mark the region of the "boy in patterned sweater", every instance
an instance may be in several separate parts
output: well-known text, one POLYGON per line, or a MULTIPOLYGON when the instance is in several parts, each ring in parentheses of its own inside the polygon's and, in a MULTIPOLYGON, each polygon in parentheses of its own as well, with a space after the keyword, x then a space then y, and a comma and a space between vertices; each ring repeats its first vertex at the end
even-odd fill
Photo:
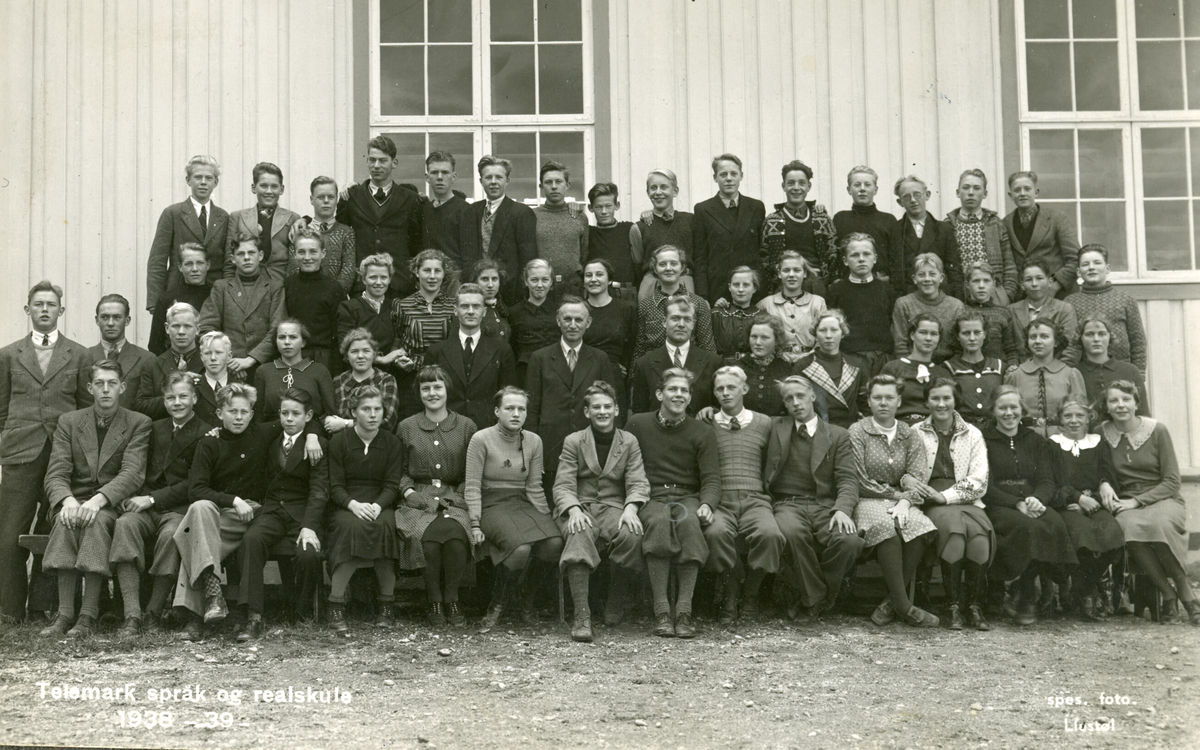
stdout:
MULTIPOLYGON (((1075 310, 1079 321, 1092 314, 1102 314, 1111 322, 1110 333, 1109 356, 1114 359, 1130 362, 1138 368, 1144 379, 1147 363, 1147 341, 1137 302, 1127 293, 1117 290, 1107 278, 1110 270, 1107 247, 1097 244, 1089 244, 1082 248, 1079 255, 1079 272, 1083 283, 1079 291, 1068 296, 1065 301, 1075 310)), ((1073 366, 1078 362, 1067 361, 1073 366)))

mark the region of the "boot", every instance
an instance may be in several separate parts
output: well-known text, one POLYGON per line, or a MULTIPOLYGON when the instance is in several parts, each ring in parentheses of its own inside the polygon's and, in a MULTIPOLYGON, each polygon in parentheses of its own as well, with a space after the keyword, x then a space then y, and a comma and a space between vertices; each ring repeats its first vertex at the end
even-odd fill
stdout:
POLYGON ((535 601, 538 583, 542 580, 536 560, 531 560, 530 564, 519 585, 521 609, 520 617, 523 624, 532 626, 538 624, 539 619, 535 607, 535 601))
POLYGON ((1200 601, 1193 600, 1187 601, 1183 601, 1182 604, 1188 615, 1188 622, 1194 626, 1200 626, 1200 601))
POLYGON ((571 636, 574 641, 589 643, 593 641, 590 612, 582 611, 576 611, 571 630, 571 636))
POLYGON ((391 628, 394 626, 395 615, 393 601, 387 601, 385 602, 380 602, 378 612, 375 623, 376 627, 391 628))
POLYGON ((961 587, 962 561, 947 565, 942 563, 942 576, 948 599, 947 615, 948 621, 948 628, 952 630, 962 630, 964 626, 962 612, 961 587))
POLYGON ((329 602, 328 627, 338 635, 345 635, 349 633, 349 628, 345 614, 345 605, 342 603, 329 602))
POLYGON ((481 623, 479 633, 487 633, 497 625, 503 613, 509 590, 509 581, 511 574, 505 566, 501 565, 495 568, 495 579, 492 598, 487 611, 481 623))
POLYGON ((446 619, 443 612, 443 604, 440 602, 431 602, 428 607, 428 618, 430 626, 436 628, 444 627, 446 623, 446 619))
POLYGON ((445 602, 445 615, 451 626, 456 627, 460 627, 464 625, 465 619, 461 612, 457 601, 445 602))
POLYGON ((1023 626, 1033 625, 1037 620, 1038 604, 1036 586, 1037 576, 1025 574, 1018 582, 1019 600, 1015 608, 1014 623, 1023 626))
POLYGON ((615 564, 610 567, 611 572, 607 599, 605 604, 604 617, 605 626, 614 627, 620 624, 625 612, 629 573, 615 564))
POLYGON ((984 615, 983 603, 987 588, 987 580, 986 569, 981 565, 972 563, 966 566, 966 588, 970 603, 967 609, 967 626, 980 631, 987 631, 991 629, 989 624, 984 615))
POLYGON ((728 571, 722 575, 724 586, 723 597, 718 622, 723 627, 731 627, 737 618, 738 608, 739 586, 735 571, 728 571))
POLYGON ((1102 610, 1098 610, 1095 597, 1091 596, 1085 596, 1081 598, 1080 607, 1080 613, 1083 619, 1093 622, 1103 622, 1106 618, 1102 615, 1102 610))

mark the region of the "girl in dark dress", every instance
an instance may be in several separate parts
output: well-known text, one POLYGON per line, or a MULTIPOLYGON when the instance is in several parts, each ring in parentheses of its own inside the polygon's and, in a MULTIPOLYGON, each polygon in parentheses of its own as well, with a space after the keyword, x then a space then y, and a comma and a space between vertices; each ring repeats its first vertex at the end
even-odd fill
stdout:
POLYGON ((1109 384, 1118 380, 1125 380, 1136 384, 1139 392, 1138 415, 1151 416, 1148 406, 1145 383, 1139 369, 1130 362, 1112 358, 1109 351, 1111 340, 1112 322, 1101 313, 1090 313, 1080 320, 1079 345, 1083 354, 1077 368, 1083 377, 1088 403, 1094 409, 1099 408, 1102 396, 1109 384))
POLYGON ((881 373, 891 375, 901 381, 901 404, 895 416, 910 425, 914 425, 926 418, 929 412, 924 396, 925 385, 938 377, 949 377, 950 373, 943 366, 934 364, 934 356, 943 335, 941 322, 931 313, 918 313, 911 321, 908 332, 911 349, 909 354, 889 362, 883 366, 881 373))
MULTIPOLYGON (((483 258, 476 263, 472 270, 475 281, 483 291, 485 311, 480 328, 482 335, 497 339, 507 344, 511 344, 511 327, 508 321, 508 309, 499 296, 503 281, 503 276, 498 263, 492 258, 483 258)), ((457 328, 457 319, 452 321, 453 334, 457 328)))
POLYGON ((378 344, 376 364, 395 374, 392 364, 399 356, 399 352, 395 351, 395 333, 391 319, 392 300, 388 297, 391 279, 394 274, 394 262, 388 253, 376 253, 365 258, 359 263, 358 272, 359 282, 363 289, 360 295, 350 297, 339 305, 337 316, 337 335, 340 342, 353 329, 366 327, 378 344))
POLYGON ((968 422, 982 430, 990 420, 993 395, 1003 382, 1004 366, 1000 359, 986 356, 984 352, 988 335, 986 330, 987 322, 983 313, 974 308, 965 308, 956 319, 951 334, 951 345, 954 355, 942 364, 957 382, 962 394, 957 412, 968 422))
POLYGON ((744 400, 744 407, 770 417, 787 415, 777 384, 796 372, 794 366, 781 356, 786 340, 786 330, 781 320, 770 314, 758 312, 753 319, 748 336, 749 352, 727 362, 740 365, 746 373, 748 390, 744 400))
POLYGON ((517 383, 524 385, 529 360, 534 351, 558 342, 561 334, 557 321, 557 305, 553 299, 554 272, 550 262, 537 258, 526 263, 523 275, 528 297, 512 307, 508 318, 512 329, 512 346, 516 360, 517 383))
POLYGON ((451 625, 460 627, 465 620, 458 606, 458 590, 466 575, 471 558, 470 523, 466 502, 461 492, 469 441, 477 429, 473 421, 447 410, 447 373, 439 366, 425 366, 414 378, 425 410, 402 421, 397 432, 404 449, 405 471, 400 484, 402 502, 395 512, 400 536, 400 564, 403 569, 414 570, 423 568, 430 624, 435 627, 443 626, 448 618, 451 625))
POLYGON ((277 419, 282 393, 291 388, 297 388, 308 393, 311 398, 315 419, 320 420, 323 416, 335 413, 336 407, 333 381, 328 369, 324 365, 303 357, 303 348, 310 337, 306 326, 294 318, 286 318, 278 324, 275 335, 276 346, 280 357, 270 364, 261 366, 255 371, 254 386, 260 396, 257 406, 257 421, 272 421, 277 419))
POLYGON ((809 378, 815 384, 816 410, 828 422, 847 429, 859 419, 860 411, 865 411, 865 375, 861 360, 851 355, 843 354, 840 349, 842 339, 851 332, 844 314, 836 309, 820 313, 814 321, 813 334, 816 345, 814 351, 800 358, 794 366, 797 372, 809 378))
POLYGON ((330 518, 327 557, 331 578, 329 624, 340 635, 349 631, 344 609, 349 581, 358 568, 373 566, 379 586, 377 626, 391 627, 394 621, 393 605, 398 549, 394 508, 403 474, 403 449, 398 436, 380 429, 383 416, 382 393, 372 386, 361 386, 352 394, 351 403, 356 425, 335 435, 329 444, 330 499, 337 507, 330 518))
POLYGON ((714 339, 717 353, 726 358, 735 357, 749 352, 748 340, 749 330, 752 321, 759 310, 752 304, 752 300, 760 288, 760 273, 747 266, 739 266, 732 271, 729 284, 729 299, 723 297, 713 306, 711 315, 714 339))
POLYGON ((1063 517, 1051 506, 1057 504, 1053 459, 1050 443, 1021 423, 1025 411, 1019 390, 1006 384, 997 390, 993 404, 994 423, 984 431, 990 473, 988 489, 984 497, 987 515, 992 522, 998 541, 993 569, 996 573, 995 581, 1017 581, 1017 593, 1011 606, 1006 605, 1018 626, 1036 623, 1039 609, 1037 582, 1041 575, 1044 608, 1053 604, 1053 583, 1064 584, 1069 570, 1078 563, 1063 517))
POLYGON ((1055 444, 1051 451, 1055 458, 1058 501, 1065 507, 1060 511, 1079 560, 1079 567, 1073 577, 1073 590, 1080 604, 1080 612, 1086 620, 1099 621, 1104 620, 1104 607, 1099 597, 1098 584, 1101 576, 1108 567, 1121 561, 1125 540, 1120 526, 1114 516, 1100 504, 1100 487, 1103 482, 1113 482, 1111 457, 1099 434, 1088 432, 1095 414, 1080 398, 1068 397, 1059 405, 1058 418, 1063 432, 1051 436, 1050 440, 1055 444))
POLYGON ((618 405, 620 409, 619 425, 624 423, 627 412, 627 392, 626 383, 636 341, 637 313, 636 307, 624 299, 612 297, 610 293, 613 267, 607 259, 593 259, 583 267, 583 282, 587 297, 586 302, 591 314, 591 322, 584 334, 583 342, 604 352, 609 358, 614 376, 619 376, 613 385, 618 395, 618 405))

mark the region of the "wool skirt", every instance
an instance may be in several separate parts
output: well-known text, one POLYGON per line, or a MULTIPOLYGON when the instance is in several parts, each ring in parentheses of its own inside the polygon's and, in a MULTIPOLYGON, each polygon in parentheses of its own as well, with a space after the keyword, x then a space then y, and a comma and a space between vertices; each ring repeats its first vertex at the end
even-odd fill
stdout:
MULTIPOLYGON (((463 533, 462 538, 469 542, 470 523, 465 501, 456 487, 450 485, 416 484, 414 493, 403 499, 394 513, 399 534, 399 557, 401 569, 418 570, 426 566, 422 546, 423 541, 445 542, 449 540, 451 531, 437 532, 437 538, 428 538, 425 533, 435 520, 445 518, 459 525, 463 533)), ((474 549, 475 561, 481 560, 481 551, 474 549)))
POLYGON ((393 508, 384 508, 374 521, 365 521, 347 509, 339 507, 332 515, 328 528, 328 547, 326 555, 331 573, 340 565, 355 559, 375 560, 382 559, 399 559, 399 544, 397 538, 395 513, 393 508))
POLYGON ((1185 571, 1187 567, 1187 547, 1186 512, 1183 499, 1176 497, 1131 510, 1123 511, 1116 515, 1116 519, 1123 531, 1126 542, 1136 542, 1161 543, 1166 545, 1185 571))
POLYGON ((1008 581, 1020 577, 1030 563, 1035 561, 1056 566, 1077 566, 1077 556, 1061 514, 1051 508, 1047 508, 1042 516, 1033 519, 1014 508, 990 505, 985 511, 994 528, 997 538, 997 548, 992 569, 996 571, 998 579, 1008 581))
POLYGON ((1098 553, 1121 549, 1125 542, 1124 532, 1116 519, 1108 510, 1102 508, 1089 515, 1076 510, 1064 510, 1060 512, 1075 550, 1085 549, 1098 553))
POLYGON ((524 491, 504 488, 488 489, 482 490, 482 505, 480 527, 485 537, 488 552, 494 565, 500 565, 518 546, 535 543, 544 539, 560 537, 560 532, 549 513, 541 513, 528 500, 524 491))
POLYGON ((996 555, 996 536, 993 526, 983 508, 970 504, 953 504, 951 505, 932 505, 924 508, 924 512, 937 529, 936 547, 939 558, 953 535, 960 535, 967 541, 980 536, 988 538, 989 548, 989 566, 996 555))
POLYGON ((898 503, 892 500, 872 499, 860 499, 854 511, 854 521, 857 527, 865 532, 865 547, 870 548, 900 533, 902 541, 907 542, 928 533, 936 531, 936 527, 920 508, 910 506, 906 519, 906 525, 902 528, 898 527, 896 521, 887 511, 898 503))

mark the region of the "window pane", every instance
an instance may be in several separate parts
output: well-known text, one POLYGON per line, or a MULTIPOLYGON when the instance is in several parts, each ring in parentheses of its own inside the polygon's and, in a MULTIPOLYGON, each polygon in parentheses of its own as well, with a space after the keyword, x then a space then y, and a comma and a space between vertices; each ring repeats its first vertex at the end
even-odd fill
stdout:
POLYGON ((1143 128, 1141 132, 1143 185, 1145 196, 1150 198, 1188 196, 1184 142, 1185 132, 1183 128, 1143 128))
POLYGON ((1176 38, 1180 36, 1179 12, 1178 0, 1136 0, 1136 38, 1176 38))
MULTIPOLYGON (((1116 38, 1117 32, 1115 0, 1075 0, 1072 4, 1073 26, 1073 35, 1075 39, 1086 38, 1116 38)), ((1027 3, 1026 8, 1032 3, 1027 3)))
POLYGON ((429 61, 429 115, 469 115, 473 113, 472 91, 473 83, 472 48, 467 45, 444 46, 440 45, 432 45, 428 47, 429 61))
POLYGON ((582 45, 539 45, 539 98, 541 114, 583 114, 582 45))
POLYGON ((1184 22, 1185 36, 1192 37, 1200 37, 1200 1, 1196 0, 1184 0, 1184 22))
POLYGON ((491 20, 491 40, 496 41, 521 41, 530 42, 534 41, 533 28, 533 16, 534 4, 533 0, 491 0, 490 6, 491 20))
POLYGON ((1028 91, 1028 106, 1031 111, 1072 111, 1070 72, 1070 45, 1066 43, 1027 43, 1026 48, 1028 91))
POLYGON ((394 181, 398 183, 407 183, 413 185, 423 192, 424 176, 424 160, 426 155, 425 142, 425 132, 407 132, 405 133, 391 133, 385 134, 395 142, 397 149, 397 167, 393 174, 394 181))
POLYGON ((1109 251, 1110 264, 1113 271, 1127 271, 1129 266, 1127 246, 1125 206, 1124 202, 1099 202, 1093 203, 1085 202, 1080 205, 1082 227, 1081 236, 1081 244, 1098 243, 1104 245, 1109 251))
POLYGON ((1200 109, 1200 41, 1186 41, 1185 45, 1188 104, 1188 109, 1200 109))
POLYGON ((404 46, 402 47, 380 47, 380 98, 381 114, 386 115, 417 116, 425 116, 424 75, 424 46, 404 46))
POLYGON ((493 114, 535 114, 534 77, 534 45, 502 45, 491 47, 491 96, 493 114))
POLYGON ((1040 129, 1029 131, 1031 168, 1038 174, 1040 194, 1045 199, 1076 199, 1075 173, 1074 134, 1072 130, 1045 130, 1040 129))
POLYGON ((429 15, 429 43, 448 42, 470 43, 472 39, 472 22, 474 18, 471 0, 430 0, 429 15))
POLYGON ((379 0, 380 22, 380 43, 397 43, 401 42, 420 43, 424 41, 424 0, 379 0))
POLYGON ((538 41, 582 41, 582 17, 580 0, 540 0, 538 10, 538 41))
POLYGON ((1067 0, 1032 0, 1024 3, 1026 37, 1033 39, 1066 39, 1069 35, 1069 30, 1067 18, 1067 0))
POLYGON ((538 194, 537 188, 538 164, 536 150, 536 134, 531 132, 513 133, 494 132, 492 136, 492 154, 509 160, 514 164, 508 187, 507 195, 515 200, 523 200, 536 198, 538 194))
POLYGON ((1116 42, 1077 42, 1074 46, 1075 54, 1076 102, 1078 111, 1111 111, 1120 109, 1118 54, 1116 42))
POLYGON ((1200 196, 1200 128, 1192 128, 1188 130, 1190 135, 1191 159, 1192 181, 1192 195, 1200 196))
POLYGON ((568 168, 571 178, 571 184, 566 196, 579 201, 583 200, 588 186, 586 181, 584 155, 584 137, 582 132, 541 132, 541 163, 552 160, 563 164, 568 168))
POLYGON ((1147 267, 1152 271, 1191 269, 1191 252, 1189 233, 1189 201, 1145 201, 1144 212, 1146 231, 1147 267))
POLYGON ((1181 65, 1181 45, 1177 42, 1138 42, 1138 60, 1140 99, 1141 110, 1174 110, 1183 109, 1183 89, 1181 65))
POLYGON ((1115 198, 1119 199, 1124 197, 1124 176, 1122 134, 1120 130, 1079 130, 1078 135, 1078 153, 1080 198, 1115 198))

